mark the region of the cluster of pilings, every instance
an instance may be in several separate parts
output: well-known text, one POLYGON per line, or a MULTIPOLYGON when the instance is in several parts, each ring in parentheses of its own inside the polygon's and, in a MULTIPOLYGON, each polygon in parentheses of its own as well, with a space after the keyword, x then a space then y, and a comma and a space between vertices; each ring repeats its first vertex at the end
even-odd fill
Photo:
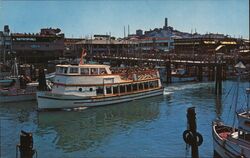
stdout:
MULTIPOLYGON (((205 81, 216 81, 216 83, 219 83, 221 81, 226 79, 227 68, 225 64, 226 63, 220 62, 221 63, 215 62, 213 63, 186 63, 184 67, 183 65, 181 66, 185 68, 186 75, 187 76, 191 76, 196 78, 195 80, 200 82, 205 81)), ((173 74, 171 73, 173 69, 172 67, 174 64, 175 69, 178 69, 178 65, 181 65, 179 64, 174 63, 170 60, 167 60, 165 64, 166 68, 166 83, 172 83, 172 80, 173 74)), ((184 78, 185 76, 185 75, 183 76, 184 78)), ((218 84, 219 87, 220 84, 218 84)), ((180 78, 182 77, 181 75, 180 78)))
POLYGON ((122 56, 100 56, 96 55, 98 56, 92 56, 91 60, 92 59, 101 63, 109 62, 112 66, 121 66, 119 65, 131 66, 154 67, 160 67, 160 69, 164 69, 165 72, 161 71, 161 77, 163 80, 163 82, 170 83, 175 80, 171 77, 174 77, 172 73, 175 70, 181 68, 185 70, 185 74, 177 76, 177 78, 184 79, 189 77, 193 77, 195 81, 215 81, 220 80, 221 76, 221 80, 225 80, 228 73, 228 66, 230 65, 226 65, 226 62, 221 60, 219 64, 218 61, 218 55, 216 55, 210 58, 202 58, 196 57, 195 59, 189 60, 174 58, 170 56, 168 56, 164 58, 145 58, 122 56), (219 72, 221 73, 217 73, 217 69, 219 72), (218 64, 222 66, 218 66, 218 65, 218 64), (220 77, 218 76, 221 75, 220 77))

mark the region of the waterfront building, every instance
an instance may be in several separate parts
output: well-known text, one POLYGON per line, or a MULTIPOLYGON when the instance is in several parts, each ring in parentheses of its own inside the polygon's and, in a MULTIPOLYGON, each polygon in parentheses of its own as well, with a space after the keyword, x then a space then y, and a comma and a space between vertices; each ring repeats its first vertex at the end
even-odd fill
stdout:
POLYGON ((79 56, 79 52, 76 50, 78 50, 77 45, 76 43, 80 42, 86 39, 82 38, 65 38, 64 41, 64 51, 63 55, 64 57, 68 57, 73 58, 79 56))
POLYGON ((142 51, 144 53, 149 53, 153 51, 156 52, 168 52, 173 49, 174 49, 174 45, 173 44, 174 40, 170 38, 154 38, 150 37, 152 38, 146 38, 140 39, 138 43, 139 43, 139 47, 142 51))
POLYGON ((196 55, 194 54, 207 55, 212 55, 219 51, 221 53, 228 54, 232 52, 234 50, 238 48, 239 48, 240 44, 238 40, 233 38, 184 38, 180 39, 175 39, 174 42, 174 48, 175 46, 174 52, 178 54, 189 54, 196 55))
POLYGON ((64 46, 64 35, 63 33, 59 34, 61 30, 60 29, 44 28, 45 29, 41 29, 40 33, 11 33, 12 47, 12 52, 15 52, 18 59, 21 63, 41 63, 46 62, 50 60, 56 59, 62 56, 63 56, 64 46))
POLYGON ((92 55, 99 54, 119 55, 129 53, 133 53, 138 45, 137 41, 136 40, 120 39, 116 39, 113 37, 108 36, 110 35, 94 35, 93 38, 88 38, 80 40, 76 42, 71 43, 70 50, 71 48, 71 52, 76 52, 71 56, 79 57, 82 50, 84 48, 88 50, 88 54, 92 55))

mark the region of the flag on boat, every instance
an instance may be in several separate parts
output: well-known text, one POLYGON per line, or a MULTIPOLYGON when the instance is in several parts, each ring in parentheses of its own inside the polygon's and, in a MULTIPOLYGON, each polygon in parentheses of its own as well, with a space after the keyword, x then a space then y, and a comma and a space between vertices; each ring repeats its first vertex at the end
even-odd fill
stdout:
POLYGON ((85 64, 84 63, 83 59, 87 54, 86 49, 83 49, 82 51, 80 60, 79 65, 85 64))

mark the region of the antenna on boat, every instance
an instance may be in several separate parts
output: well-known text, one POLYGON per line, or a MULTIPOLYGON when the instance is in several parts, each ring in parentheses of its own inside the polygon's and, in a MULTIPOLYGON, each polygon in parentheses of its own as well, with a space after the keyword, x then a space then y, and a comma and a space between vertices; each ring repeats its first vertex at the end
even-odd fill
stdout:
POLYGON ((81 55, 81 56, 80 60, 79 65, 83 65, 84 63, 83 59, 87 54, 86 49, 83 48, 81 55))

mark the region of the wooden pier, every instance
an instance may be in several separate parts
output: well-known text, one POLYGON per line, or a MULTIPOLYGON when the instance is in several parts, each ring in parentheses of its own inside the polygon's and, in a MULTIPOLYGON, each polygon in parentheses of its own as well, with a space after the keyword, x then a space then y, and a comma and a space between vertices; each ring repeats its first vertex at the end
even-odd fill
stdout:
POLYGON ((146 67, 144 66, 153 67, 159 67, 159 69, 165 69, 160 76, 164 75, 163 81, 167 83, 172 83, 172 77, 177 77, 181 78, 190 77, 195 77, 195 81, 202 81, 206 80, 211 81, 215 81, 219 74, 222 80, 226 79, 227 74, 229 74, 228 69, 229 71, 230 63, 231 61, 224 59, 222 54, 210 56, 201 55, 197 56, 188 55, 164 54, 150 54, 152 55, 146 54, 133 53, 127 54, 114 54, 110 55, 106 53, 100 54, 89 54, 87 57, 88 60, 92 60, 97 61, 101 63, 109 63, 113 66, 120 66, 122 65, 131 66, 146 67), (171 71, 181 69, 185 70, 185 74, 173 74, 171 71), (216 73, 217 68, 219 63, 221 67, 220 73, 216 73), (220 60, 217 59, 220 57, 220 60))

